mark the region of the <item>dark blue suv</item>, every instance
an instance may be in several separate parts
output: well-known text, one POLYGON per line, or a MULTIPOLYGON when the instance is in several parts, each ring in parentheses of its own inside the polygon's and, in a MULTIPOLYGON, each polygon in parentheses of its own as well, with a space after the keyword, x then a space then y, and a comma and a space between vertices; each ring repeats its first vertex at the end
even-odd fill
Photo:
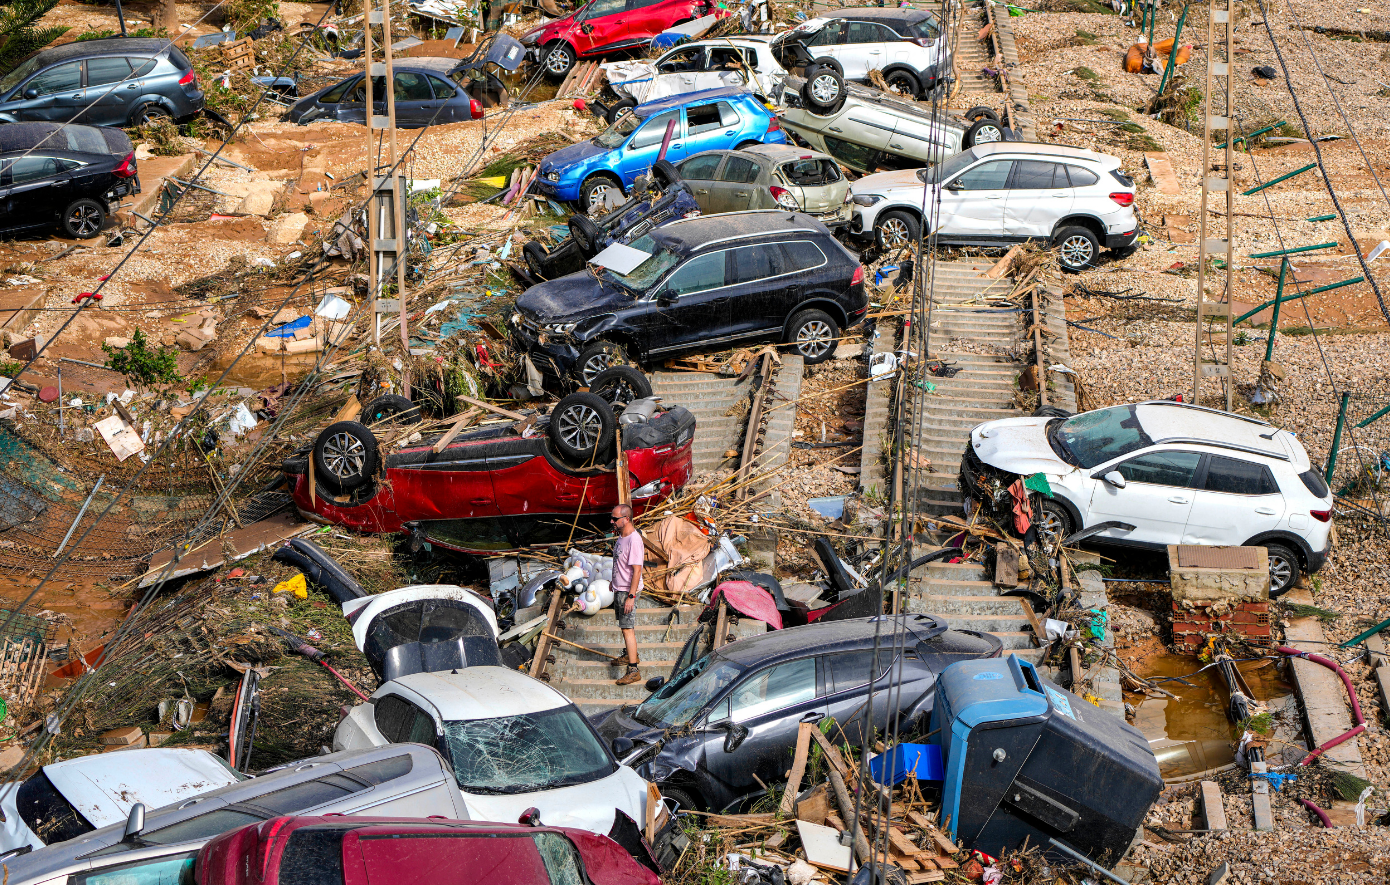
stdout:
POLYGON ((746 147, 757 143, 784 144, 788 142, 776 116, 754 96, 743 88, 723 87, 674 96, 640 105, 617 119, 605 132, 591 140, 566 147, 546 157, 541 163, 536 188, 547 197, 577 203, 584 212, 614 187, 626 192, 638 175, 647 172, 656 160, 669 123, 676 123, 665 158, 673 163, 703 151, 746 147))
POLYGON ((0 122, 38 121, 113 126, 136 126, 161 118, 182 122, 202 112, 205 100, 190 62, 178 48, 161 38, 115 38, 70 43, 37 52, 0 79, 0 122))

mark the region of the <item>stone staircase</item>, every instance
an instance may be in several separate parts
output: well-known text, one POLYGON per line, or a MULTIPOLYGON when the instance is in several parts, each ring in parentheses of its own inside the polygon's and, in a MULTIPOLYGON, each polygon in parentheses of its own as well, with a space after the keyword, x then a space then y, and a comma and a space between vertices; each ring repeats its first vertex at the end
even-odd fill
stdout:
POLYGON ((909 585, 909 596, 906 602, 907 612, 928 613, 944 618, 950 627, 991 633, 1002 641, 1005 654, 1015 654, 1036 664, 1041 658, 1040 650, 1033 644, 1031 631, 1018 597, 1000 596, 1000 591, 986 575, 983 566, 977 563, 953 564, 935 561, 913 571, 909 585))

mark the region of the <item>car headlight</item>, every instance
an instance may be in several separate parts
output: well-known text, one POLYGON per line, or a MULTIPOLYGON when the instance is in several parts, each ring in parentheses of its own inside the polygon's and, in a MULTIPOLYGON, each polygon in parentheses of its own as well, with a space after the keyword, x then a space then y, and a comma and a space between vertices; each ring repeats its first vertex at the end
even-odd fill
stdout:
POLYGON ((573 322, 571 323, 553 324, 549 324, 544 327, 546 331, 558 334, 568 334, 576 327, 577 323, 573 322))
POLYGON ((856 205, 866 207, 872 206, 884 199, 882 195, 867 194, 869 195, 853 195, 850 200, 856 205))
POLYGON ((520 39, 520 42, 526 46, 532 46, 536 44, 543 29, 542 28, 538 28, 524 34, 520 39))
POLYGON ((560 173, 557 171, 552 170, 552 171, 545 173, 545 178, 549 181, 554 182, 558 182, 560 179, 560 173))

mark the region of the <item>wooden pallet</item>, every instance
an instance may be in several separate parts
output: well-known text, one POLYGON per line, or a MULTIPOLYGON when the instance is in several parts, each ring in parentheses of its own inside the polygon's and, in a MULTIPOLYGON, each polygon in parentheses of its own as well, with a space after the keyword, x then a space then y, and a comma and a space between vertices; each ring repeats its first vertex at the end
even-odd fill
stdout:
POLYGON ((255 66, 253 42, 251 38, 247 37, 238 40, 221 44, 220 47, 224 63, 234 70, 248 69, 255 66))
POLYGON ((26 638, 21 640, 9 639, 0 646, 0 693, 12 708, 24 707, 31 703, 46 672, 47 646, 34 639, 26 638))

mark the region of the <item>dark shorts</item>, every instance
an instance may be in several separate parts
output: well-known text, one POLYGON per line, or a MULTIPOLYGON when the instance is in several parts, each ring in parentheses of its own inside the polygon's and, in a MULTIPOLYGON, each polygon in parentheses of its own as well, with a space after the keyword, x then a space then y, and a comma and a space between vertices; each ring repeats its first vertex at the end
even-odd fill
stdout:
POLYGON ((613 607, 620 629, 635 629, 635 604, 632 612, 624 613, 628 592, 624 591, 618 591, 614 593, 614 600, 613 607))

